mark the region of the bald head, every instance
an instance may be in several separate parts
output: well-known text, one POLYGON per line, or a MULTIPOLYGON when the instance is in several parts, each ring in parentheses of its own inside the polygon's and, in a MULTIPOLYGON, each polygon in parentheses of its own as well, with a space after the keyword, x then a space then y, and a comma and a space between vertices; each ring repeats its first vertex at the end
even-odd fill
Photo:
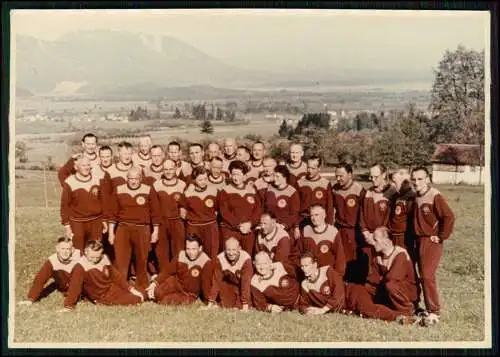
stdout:
POLYGON ((292 144, 290 147, 290 159, 292 163, 297 163, 301 161, 304 153, 303 150, 303 148, 301 144, 292 144))
POLYGON ((233 237, 230 237, 225 243, 225 254, 227 259, 231 262, 237 261, 240 255, 241 246, 240 245, 239 241, 233 237))
POLYGON ((232 237, 227 240, 226 240, 225 244, 225 248, 228 249, 234 249, 240 247, 240 243, 239 242, 236 238, 232 237))
POLYGON ((236 142, 234 138, 226 138, 224 142, 224 153, 229 156, 234 154, 236 150, 236 142))
POLYGON ((166 159, 163 163, 163 176, 168 180, 172 180, 176 177, 177 173, 177 168, 175 162, 171 159, 166 159))
POLYGON ((379 227, 374 230, 373 237, 373 245, 375 249, 376 252, 389 252, 392 250, 393 246, 392 240, 390 239, 389 232, 388 228, 384 227, 379 227))
POLYGON ((140 178, 142 175, 142 170, 140 167, 136 166, 132 166, 128 171, 127 174, 127 178, 133 178, 137 177, 140 178))
POLYGON ((272 260, 268 253, 267 253, 264 251, 260 251, 255 255, 254 260, 256 264, 259 264, 272 263, 272 260))
POLYGON ((273 268, 273 262, 270 256, 267 252, 263 251, 261 251, 255 255, 254 260, 255 269, 257 273, 258 274, 264 278, 268 278, 272 276, 273 268))
POLYGON ((142 176, 142 169, 137 166, 133 166, 128 170, 127 175, 127 183, 129 187, 133 189, 137 189, 141 184, 142 176))
POLYGON ((176 166, 175 162, 171 159, 166 159, 163 164, 164 171, 165 170, 172 168, 175 168, 176 166))
POLYGON ((148 135, 144 135, 139 138, 139 150, 142 154, 146 155, 149 154, 152 144, 152 140, 150 136, 148 135))
POLYGON ((83 155, 80 155, 75 161, 75 165, 79 166, 84 165, 90 165, 90 159, 87 157, 83 155))
POLYGON ((379 227, 374 230, 374 235, 378 236, 379 240, 390 240, 389 233, 388 229, 387 228, 382 226, 383 227, 379 227))

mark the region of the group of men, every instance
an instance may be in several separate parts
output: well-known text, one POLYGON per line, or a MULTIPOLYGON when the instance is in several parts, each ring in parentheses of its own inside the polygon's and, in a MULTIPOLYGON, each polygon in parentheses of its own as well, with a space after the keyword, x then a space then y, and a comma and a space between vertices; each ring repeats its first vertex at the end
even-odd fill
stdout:
POLYGON ((336 165, 334 184, 321 174, 322 160, 317 156, 305 158, 301 144, 291 144, 287 158, 274 159, 266 155, 266 145, 258 140, 250 147, 236 145, 235 139, 226 139, 222 147, 213 141, 206 148, 197 143, 188 144, 188 160, 183 159, 180 143, 172 141, 165 147, 153 145, 150 135, 141 136, 136 153, 129 142, 119 142, 116 158, 110 146, 97 147, 97 137, 90 133, 82 138, 83 152, 73 156, 58 172, 61 187, 61 221, 66 233, 57 240, 55 253, 49 257, 35 278, 24 304, 30 304, 40 298, 47 280, 54 278, 57 289, 65 294, 63 311, 71 310, 82 300, 102 304, 138 304, 147 299, 166 305, 190 304, 200 299, 203 303, 202 309, 220 308, 253 309, 275 313, 287 310, 297 310, 305 314, 341 313, 423 326, 438 323, 440 314, 440 302, 436 280, 436 272, 443 253, 443 243, 452 233, 455 217, 442 194, 430 184, 429 173, 425 167, 397 170, 390 175, 384 164, 376 163, 370 169, 371 187, 366 189, 354 180, 352 167, 344 162, 336 165), (419 307, 422 292, 425 308, 419 307))

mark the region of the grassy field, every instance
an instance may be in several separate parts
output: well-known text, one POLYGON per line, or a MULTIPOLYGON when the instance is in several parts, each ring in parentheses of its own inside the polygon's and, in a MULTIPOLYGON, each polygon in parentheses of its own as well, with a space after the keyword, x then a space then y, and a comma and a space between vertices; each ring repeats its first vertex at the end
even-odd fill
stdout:
MULTIPOLYGON (((75 312, 62 314, 56 311, 62 307, 62 295, 55 293, 30 307, 15 305, 15 318, 14 343, 41 343, 146 342, 344 342, 451 341, 481 341, 485 339, 484 280, 484 187, 439 186, 456 214, 456 228, 450 240, 446 242, 444 258, 437 274, 443 312, 440 325, 431 328, 413 327, 402 327, 397 324, 333 314, 322 316, 303 316, 296 312, 289 312, 276 315, 255 312, 223 311, 197 311, 198 306, 177 308, 159 306, 149 302, 137 307, 106 307, 89 304, 79 304, 75 312)), ((45 260, 53 251, 53 241, 62 231, 59 221, 59 189, 54 173, 47 178, 47 198, 48 208, 44 208, 45 197, 40 173, 20 172, 16 184, 15 239, 15 276, 15 302, 25 299, 34 276, 45 260)))

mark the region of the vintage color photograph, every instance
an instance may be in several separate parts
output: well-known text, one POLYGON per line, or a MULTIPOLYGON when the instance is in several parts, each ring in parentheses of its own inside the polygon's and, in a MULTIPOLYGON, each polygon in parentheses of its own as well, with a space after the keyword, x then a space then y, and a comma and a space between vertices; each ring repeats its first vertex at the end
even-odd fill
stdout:
POLYGON ((318 347, 491 348, 490 235, 490 14, 486 11, 394 11, 202 9, 195 10, 11 10, 10 205, 9 347, 13 348, 178 347, 318 347))

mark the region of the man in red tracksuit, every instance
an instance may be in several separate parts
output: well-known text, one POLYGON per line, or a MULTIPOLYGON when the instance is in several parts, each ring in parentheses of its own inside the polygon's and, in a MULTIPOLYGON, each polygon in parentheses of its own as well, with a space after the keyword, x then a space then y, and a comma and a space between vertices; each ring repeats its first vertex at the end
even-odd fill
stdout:
POLYGON ((218 190, 213 186, 208 186, 208 171, 203 167, 195 167, 191 174, 192 181, 187 187, 184 193, 185 201, 185 209, 186 229, 186 233, 196 235, 200 237, 205 251, 211 259, 215 259, 219 250, 219 232, 217 218, 217 214, 219 205, 218 194, 218 190))
POLYGON ((66 294, 69 284, 72 270, 80 258, 80 250, 74 249, 71 239, 67 237, 61 237, 57 239, 56 249, 56 253, 52 254, 45 262, 40 270, 36 275, 32 284, 32 286, 28 293, 28 300, 22 301, 18 304, 25 305, 30 305, 38 300, 43 294, 45 285, 49 279, 53 279, 57 290, 66 294))
POLYGON ((302 219, 300 226, 302 230, 306 225, 310 224, 310 208, 314 205, 320 205, 325 209, 326 215, 326 221, 329 225, 333 224, 333 212, 332 187, 329 180, 321 176, 320 170, 323 162, 319 156, 312 156, 307 159, 307 174, 297 181, 297 185, 300 197, 301 206, 300 211, 302 219))
POLYGON ((417 275, 417 255, 416 238, 413 224, 416 193, 412 187, 411 182, 411 176, 408 170, 403 168, 394 172, 392 176, 392 181, 397 191, 397 193, 394 198, 388 227, 394 244, 406 249, 412 261, 415 275, 415 280, 417 283, 417 295, 416 308, 418 309, 420 294, 420 286, 419 279, 417 275))
POLYGON ((153 145, 150 150, 151 162, 147 165, 143 167, 143 178, 145 184, 152 185, 157 181, 160 180, 163 174, 163 164, 165 156, 162 147, 158 145, 153 145))
POLYGON ((364 278, 369 274, 370 262, 374 256, 373 239, 373 233, 376 228, 381 227, 388 227, 393 201, 396 194, 396 189, 388 182, 387 175, 387 168, 384 164, 378 163, 371 167, 370 172, 370 178, 372 182, 372 186, 367 190, 361 206, 360 215, 360 227, 364 240, 362 243, 359 257, 357 263, 358 268, 364 278))
POLYGON ((181 178, 182 174, 185 170, 187 170, 190 165, 187 161, 183 160, 181 146, 178 142, 174 141, 172 141, 168 143, 167 148, 167 158, 173 160, 176 165, 176 173, 177 177, 181 178))
POLYGON ((416 201, 416 206, 414 212, 414 227, 417 238, 418 254, 418 264, 419 272, 427 313, 425 319, 425 324, 434 324, 439 322, 440 308, 438 289, 436 279, 436 272, 443 254, 443 242, 448 239, 452 233, 454 228, 455 216, 442 194, 435 188, 430 186, 429 173, 425 167, 416 167, 412 173, 412 180, 417 194, 416 201))
POLYGON ((170 305, 186 305, 191 304, 201 297, 206 300, 210 291, 213 268, 211 260, 203 250, 200 238, 189 234, 186 238, 185 249, 180 252, 149 286, 147 290, 149 298, 161 304, 170 305))
POLYGON ((221 218, 220 228, 221 238, 221 247, 226 240, 233 237, 240 241, 242 248, 252 256, 255 243, 255 238, 253 230, 258 224, 262 210, 262 205, 257 192, 253 185, 249 183, 245 183, 245 176, 248 171, 248 166, 241 161, 237 160, 229 164, 230 179, 230 183, 221 189, 219 193, 219 210, 221 218))
POLYGON ((322 205, 313 205, 310 209, 310 216, 311 224, 304 228, 302 237, 297 242, 297 250, 300 255, 310 251, 316 257, 319 267, 328 266, 332 266, 343 278, 345 274, 345 257, 340 232, 332 225, 326 223, 326 212, 322 205))
POLYGON ((202 145, 198 143, 193 143, 188 146, 188 151, 190 159, 188 165, 181 167, 181 171, 178 175, 179 179, 180 178, 188 184, 189 184, 195 179, 192 174, 194 169, 199 167, 200 168, 205 168, 204 155, 204 150, 202 145))
POLYGON ((271 258, 273 262, 281 262, 284 264, 293 264, 296 257, 293 241, 281 225, 277 223, 276 218, 272 213, 266 212, 261 215, 259 228, 257 231, 257 235, 255 251, 257 253, 263 251, 267 253, 271 258))
POLYGON ((250 170, 247 175, 247 182, 254 182, 259 179, 264 169, 263 162, 266 152, 265 144, 260 141, 256 141, 252 146, 252 151, 251 160, 249 163, 250 170))
POLYGON ((344 307, 345 299, 345 286, 341 275, 334 270, 332 266, 327 266, 319 267, 314 254, 308 252, 302 255, 300 259, 300 265, 305 277, 301 284, 301 294, 298 306, 299 311, 303 314, 309 314, 313 315, 324 314, 330 312, 341 312, 344 307))
POLYGON ((339 231, 345 255, 346 263, 346 269, 345 280, 362 282, 365 277, 361 277, 356 268, 357 252, 359 244, 358 240, 359 232, 359 212, 366 192, 362 185, 353 179, 353 170, 350 164, 344 163, 339 163, 335 169, 336 182, 333 188, 333 204, 335 212, 335 226, 339 231))
POLYGON ((247 311, 251 302, 250 291, 250 285, 253 274, 252 260, 250 256, 246 251, 242 250, 239 242, 233 238, 229 238, 225 244, 225 250, 216 257, 211 288, 208 298, 208 305, 202 308, 210 309, 217 306, 217 300, 222 308, 235 308, 247 311))
POLYGON ((140 137, 139 136, 138 150, 132 154, 132 162, 134 166, 138 166, 143 168, 148 166, 152 163, 152 159, 151 150, 153 144, 152 139, 150 135, 144 135, 140 137))
POLYGON ((276 313, 296 308, 300 295, 300 286, 295 277, 294 267, 290 264, 279 262, 273 262, 268 253, 261 251, 255 255, 254 263, 256 272, 251 279, 251 290, 252 304, 256 310, 266 312, 276 313))
POLYGON ((276 217, 278 223, 282 224, 289 234, 292 239, 298 239, 300 236, 299 222, 300 224, 300 197, 298 191, 289 183, 291 175, 287 167, 283 165, 275 166, 274 173, 274 183, 267 188, 264 203, 264 211, 273 213, 276 217))
POLYGON ((236 160, 236 150, 238 145, 237 144, 236 140, 233 138, 227 138, 224 140, 223 151, 223 167, 222 171, 227 175, 230 174, 228 170, 229 166, 232 161, 236 160))
POLYGON ((181 212, 185 211, 185 197, 184 192, 187 184, 176 176, 176 166, 174 160, 166 159, 163 165, 163 177, 155 182, 153 186, 158 195, 158 198, 162 220, 160 227, 158 242, 156 246, 156 254, 158 259, 160 272, 162 272, 170 260, 177 257, 184 245, 185 235, 185 229, 184 222, 181 218, 181 212))
POLYGON ((108 174, 107 179, 109 182, 105 183, 111 193, 118 186, 127 183, 127 174, 129 169, 133 167, 132 158, 132 144, 125 141, 123 141, 118 144, 118 158, 117 162, 112 164, 107 170, 108 174))
POLYGON ((263 160, 263 170, 260 175, 260 176, 257 180, 253 182, 253 184, 258 193, 262 203, 266 202, 265 201, 265 197, 267 189, 274 181, 274 169, 277 165, 276 160, 268 157, 263 160))
POLYGON ((345 306, 347 310, 368 318, 374 318, 389 321, 398 321, 403 324, 415 324, 420 322, 420 318, 413 317, 414 307, 417 291, 411 259, 405 249, 399 246, 395 246, 389 236, 387 227, 379 227, 374 231, 373 242, 375 255, 370 263, 371 268, 365 284, 348 284, 346 288, 347 293, 345 306))
POLYGON ((223 159, 219 157, 213 157, 207 164, 209 173, 208 176, 208 185, 216 188, 220 192, 223 187, 227 184, 227 174, 222 171, 223 165, 223 159))
POLYGON ((107 256, 103 254, 103 247, 101 242, 92 240, 88 242, 85 248, 85 252, 73 269, 67 294, 64 303, 64 310, 74 310, 81 293, 97 304, 108 305, 135 305, 140 303, 144 300, 144 296, 136 289, 128 284, 126 280, 111 264, 107 256))
POLYGON ((303 159, 304 154, 303 145, 295 143, 290 145, 289 152, 289 159, 286 165, 290 173, 289 184, 296 188, 298 188, 297 184, 300 179, 307 174, 307 166, 303 159))
POLYGON ((142 171, 140 167, 134 166, 128 171, 126 184, 119 185, 114 190, 112 202, 112 214, 109 223, 109 240, 115 249, 115 266, 122 276, 127 276, 128 269, 133 254, 135 258, 135 269, 137 278, 136 283, 138 288, 144 290, 148 285, 147 266, 148 254, 152 244, 158 240, 159 225, 161 221, 161 215, 158 200, 158 196, 153 187, 142 183, 142 171), (116 225, 116 237, 114 230, 116 225), (153 230, 151 234, 151 226, 153 226, 153 230))
POLYGON ((90 239, 96 239, 101 240, 103 232, 108 228, 104 223, 103 216, 107 213, 103 210, 106 197, 108 199, 107 189, 103 189, 103 180, 99 177, 91 173, 91 166, 88 158, 84 156, 77 159, 75 166, 76 170, 75 174, 71 174, 63 183, 60 208, 61 216, 61 222, 65 229, 67 237, 72 238, 75 248, 83 251, 86 241, 90 239))
POLYGON ((90 164, 92 168, 99 166, 100 162, 100 159, 96 152, 97 148, 97 138, 95 134, 91 133, 86 133, 82 138, 82 145, 83 151, 80 153, 74 155, 59 169, 58 174, 58 178, 61 186, 70 175, 75 173, 75 163, 78 158, 83 156, 89 159, 90 164))

